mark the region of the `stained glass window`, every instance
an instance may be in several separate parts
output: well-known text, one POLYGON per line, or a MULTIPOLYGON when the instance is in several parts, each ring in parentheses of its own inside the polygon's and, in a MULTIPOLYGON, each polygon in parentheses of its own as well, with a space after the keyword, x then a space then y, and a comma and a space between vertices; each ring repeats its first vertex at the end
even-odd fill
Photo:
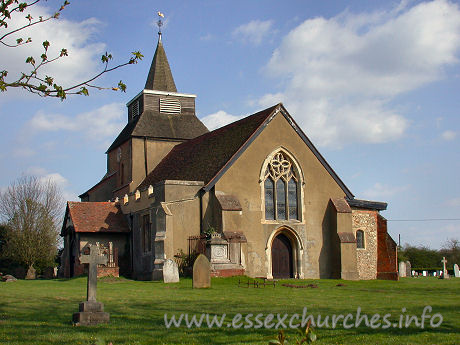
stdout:
POLYGON ((289 219, 298 219, 298 213, 297 202, 298 198, 297 193, 297 185, 296 181, 292 178, 291 178, 288 183, 288 195, 289 215, 289 219))
POLYGON ((292 163, 282 152, 277 152, 270 161, 265 171, 264 177, 265 177, 264 185, 265 197, 265 219, 272 220, 299 220, 299 211, 298 202, 299 194, 298 179, 292 163))
POLYGON ((279 179, 276 184, 277 193, 276 195, 277 215, 277 219, 287 219, 286 214, 286 193, 285 182, 283 179, 279 179))
POLYGON ((274 198, 274 183, 272 179, 271 178, 267 178, 264 183, 265 193, 265 218, 270 220, 274 220, 275 219, 274 198))

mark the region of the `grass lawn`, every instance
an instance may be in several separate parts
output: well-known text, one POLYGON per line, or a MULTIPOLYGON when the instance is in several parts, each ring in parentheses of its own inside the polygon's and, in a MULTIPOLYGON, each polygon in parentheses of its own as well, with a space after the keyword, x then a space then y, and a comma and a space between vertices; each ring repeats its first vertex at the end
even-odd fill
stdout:
MULTIPOLYGON (((78 310, 78 303, 86 298, 86 279, 22 281, 0 284, 0 344, 94 344, 96 340, 110 342, 114 345, 125 344, 265 344, 277 334, 277 330, 261 328, 244 328, 246 314, 254 314, 250 319, 256 326, 255 315, 260 314, 289 314, 284 324, 289 325, 289 320, 293 314, 298 313, 301 320, 303 308, 307 307, 307 315, 311 313, 316 318, 329 316, 329 328, 316 328, 319 344, 460 344, 460 279, 441 280, 434 278, 403 278, 400 282, 386 281, 291 280, 285 283, 297 285, 317 284, 318 288, 296 288, 282 287, 280 281, 276 287, 256 288, 238 288, 238 277, 212 279, 212 289, 193 290, 191 279, 181 279, 180 283, 167 285, 160 282, 144 282, 110 278, 100 279, 98 283, 98 300, 105 304, 105 309, 111 316, 110 324, 87 327, 76 327, 71 324, 72 314, 78 310), (181 326, 165 328, 164 313, 178 317, 182 313, 199 316, 203 313, 220 316, 225 313, 226 317, 222 328, 208 328, 204 322, 203 327, 186 328, 184 321, 181 326), (357 328, 344 329, 342 318, 333 330, 331 323, 332 315, 354 315, 345 325, 355 324, 357 307, 361 307, 361 315, 392 314, 386 318, 391 322, 391 327, 373 329, 364 325, 365 321, 357 328), (434 310, 430 314, 440 313, 444 320, 438 328, 430 328, 430 319, 425 320, 425 328, 416 327, 413 321, 409 328, 404 327, 406 315, 416 315, 420 321, 424 306, 431 306, 434 310), (242 314, 242 327, 237 329, 226 326, 238 312, 242 314), (403 314, 403 328, 393 327, 399 320, 403 314), (338 282, 346 285, 338 288, 338 282), (402 308, 407 310, 404 314, 402 308)), ((287 329, 288 339, 296 334, 295 330, 287 329)), ((274 324, 278 322, 275 315, 274 324)))

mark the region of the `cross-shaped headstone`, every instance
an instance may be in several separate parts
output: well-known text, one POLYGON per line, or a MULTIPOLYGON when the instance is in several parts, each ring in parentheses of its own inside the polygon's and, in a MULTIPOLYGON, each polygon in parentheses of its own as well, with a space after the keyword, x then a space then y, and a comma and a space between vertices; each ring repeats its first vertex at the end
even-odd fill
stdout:
POLYGON ((443 259, 441 261, 443 264, 443 277, 446 278, 447 278, 447 274, 448 275, 446 267, 447 261, 444 256, 443 259))
POLYGON ((88 246, 90 251, 89 255, 81 255, 79 259, 81 264, 88 264, 88 270, 87 293, 87 301, 96 301, 97 277, 97 264, 103 264, 103 265, 107 264, 107 257, 100 254, 99 246, 92 246, 90 243, 88 246))

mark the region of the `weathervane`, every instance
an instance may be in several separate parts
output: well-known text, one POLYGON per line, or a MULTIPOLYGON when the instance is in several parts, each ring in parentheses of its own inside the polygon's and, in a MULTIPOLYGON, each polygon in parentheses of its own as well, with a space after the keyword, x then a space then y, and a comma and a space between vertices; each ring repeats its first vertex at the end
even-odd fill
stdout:
POLYGON ((158 33, 159 37, 160 41, 161 40, 161 36, 162 34, 161 29, 163 25, 162 17, 163 18, 164 18, 164 14, 162 12, 158 11, 157 14, 158 14, 158 18, 157 25, 159 29, 158 33))

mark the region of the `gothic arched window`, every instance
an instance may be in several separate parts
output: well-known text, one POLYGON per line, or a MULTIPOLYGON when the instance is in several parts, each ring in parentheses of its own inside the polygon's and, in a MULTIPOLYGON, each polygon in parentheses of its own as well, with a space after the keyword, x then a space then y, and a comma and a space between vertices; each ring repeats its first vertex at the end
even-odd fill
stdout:
POLYGON ((270 220, 299 220, 298 199, 299 201, 299 177, 297 176, 292 163, 283 152, 278 152, 272 157, 267 166, 264 177, 265 213, 265 219, 270 220))
POLYGON ((364 235, 364 231, 360 230, 359 229, 356 233, 356 240, 357 248, 363 249, 365 248, 364 235))

